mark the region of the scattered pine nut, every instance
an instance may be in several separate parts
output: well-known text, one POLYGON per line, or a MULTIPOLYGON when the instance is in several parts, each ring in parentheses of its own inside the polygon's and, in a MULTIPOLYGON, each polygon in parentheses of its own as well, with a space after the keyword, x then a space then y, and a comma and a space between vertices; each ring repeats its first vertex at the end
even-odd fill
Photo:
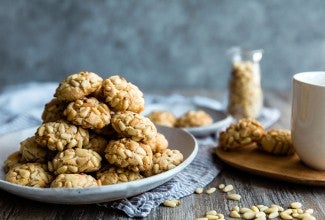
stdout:
POLYGON ((277 211, 273 212, 271 212, 268 216, 269 219, 271 219, 275 218, 279 216, 279 212, 277 211))
POLYGON ((206 214, 207 215, 215 215, 216 217, 217 213, 215 210, 209 210, 211 211, 207 211, 206 214))
POLYGON ((229 215, 230 217, 235 218, 240 218, 241 217, 239 213, 237 212, 239 211, 232 210, 229 215))
POLYGON ((215 192, 216 190, 216 188, 214 187, 212 187, 210 188, 205 191, 207 194, 211 194, 215 192))
POLYGON ((290 207, 296 209, 300 209, 302 206, 303 205, 299 202, 294 202, 290 204, 290 207))
POLYGON ((196 220, 208 220, 208 218, 204 217, 200 217, 202 218, 196 218, 196 220))
POLYGON ((227 194, 227 199, 234 200, 235 201, 239 201, 241 199, 241 195, 237 194, 229 194, 228 196, 227 194))
POLYGON ((195 191, 195 193, 199 194, 203 193, 203 188, 196 188, 195 191))
POLYGON ((180 205, 180 201, 175 199, 171 199, 169 200, 165 200, 163 204, 164 206, 168 207, 172 207, 173 208, 180 205))
POLYGON ((209 220, 219 220, 219 217, 215 215, 206 215, 206 218, 209 220))
POLYGON ((225 184, 219 184, 218 188, 220 189, 220 190, 225 188, 225 184))
POLYGON ((246 212, 241 216, 245 219, 254 219, 256 214, 257 213, 255 213, 251 210, 246 212))
POLYGON ((233 190, 234 189, 233 185, 229 184, 230 185, 226 185, 223 189, 223 192, 229 192, 233 190))

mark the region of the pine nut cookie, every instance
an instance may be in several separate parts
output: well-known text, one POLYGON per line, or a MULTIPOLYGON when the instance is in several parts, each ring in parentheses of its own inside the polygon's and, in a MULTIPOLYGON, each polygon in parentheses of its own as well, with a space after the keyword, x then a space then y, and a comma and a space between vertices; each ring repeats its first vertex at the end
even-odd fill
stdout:
POLYGON ((264 136, 265 132, 263 125, 258 122, 257 120, 248 118, 243 118, 234 123, 233 123, 225 130, 227 131, 222 131, 219 136, 219 146, 223 148, 225 150, 230 150, 238 148, 252 146, 256 146, 260 141, 263 136, 264 136))
POLYGON ((163 150, 165 151, 155 153, 153 156, 153 164, 152 169, 145 172, 144 171, 144 175, 148 177, 149 176, 155 175, 169 170, 174 168, 182 162, 183 162, 183 156, 181 152, 177 150, 167 149, 163 150))
POLYGON ((103 85, 102 89, 105 100, 109 105, 113 111, 131 111, 136 113, 140 113, 144 108, 144 102, 143 93, 139 89, 139 88, 131 83, 126 81, 126 79, 120 76, 115 75, 108 78, 103 81, 103 85))
POLYGON ((101 183, 103 185, 107 185, 120 183, 133 181, 135 180, 142 179, 143 177, 139 172, 129 171, 131 170, 120 168, 115 167, 111 167, 106 170, 99 172, 96 173, 97 180, 98 179, 101 183))
POLYGON ((29 162, 37 162, 42 163, 46 162, 49 150, 41 146, 36 142, 35 137, 36 136, 32 136, 32 137, 27 138, 21 142, 20 143, 20 151, 22 160, 29 162))
POLYGON ((47 148, 53 151, 57 150, 62 151, 66 149, 78 147, 81 148, 89 142, 89 135, 88 131, 78 126, 73 125, 67 123, 63 121, 59 121, 55 122, 51 122, 43 123, 37 130, 35 134, 35 138, 36 142, 42 146, 47 148))
POLYGON ((66 119, 75 125, 78 125, 85 129, 100 129, 104 127, 110 123, 111 116, 110 111, 107 105, 98 101, 95 97, 88 98, 82 98, 70 103, 64 111, 63 114, 68 118, 66 119))
POLYGON ((20 151, 17 151, 9 155, 5 161, 4 162, 4 170, 6 174, 11 168, 12 168, 17 165, 21 165, 20 164, 25 162, 26 161, 22 161, 22 157, 20 151))
POLYGON ((68 149, 64 151, 58 153, 53 159, 53 160, 48 162, 48 168, 50 171, 55 173, 56 175, 64 173, 84 173, 98 171, 101 167, 101 161, 102 159, 100 155, 96 152, 92 150, 88 149, 83 149, 78 148, 74 149, 68 149))
POLYGON ((60 174, 54 179, 50 186, 52 188, 82 188, 99 186, 101 185, 100 182, 90 175, 84 174, 60 174))
POLYGON ((45 122, 53 122, 64 119, 64 117, 63 113, 66 108, 68 104, 67 102, 59 100, 60 99, 54 98, 49 103, 45 104, 45 106, 41 117, 44 123, 45 122))
POLYGON ((164 135, 158 132, 153 138, 146 142, 146 144, 148 144, 150 146, 153 153, 160 152, 168 148, 168 141, 164 135))
POLYGON ((175 124, 177 119, 175 115, 173 113, 166 111, 152 111, 148 116, 148 117, 154 124, 159 125, 170 127, 174 127, 175 124))
POLYGON ((178 127, 196 127, 205 126, 209 125, 213 123, 213 119, 209 114, 202 110, 196 110, 198 111, 191 110, 193 111, 189 111, 177 119, 175 126, 178 127))
POLYGON ((292 143, 291 136, 291 131, 287 130, 273 129, 269 130, 268 130, 261 140, 259 146, 259 148, 269 153, 277 155, 292 155, 295 151, 292 143))
POLYGON ((111 119, 112 127, 120 134, 125 137, 131 138, 132 139, 136 141, 141 141, 145 142, 149 140, 154 137, 157 133, 157 130, 154 124, 148 118, 136 113, 129 111, 125 111, 127 112, 118 112, 115 114, 113 114, 111 119))
POLYGON ((87 96, 90 94, 95 92, 100 89, 102 85, 103 79, 95 73, 86 71, 82 71, 68 76, 62 81, 61 82, 55 92, 54 96, 58 98, 59 100, 68 101, 74 101, 87 96))
POLYGON ((99 154, 99 155, 104 156, 105 154, 105 150, 107 146, 108 142, 109 141, 105 138, 101 136, 94 133, 90 133, 89 143, 86 145, 82 147, 85 149, 89 149, 93 150, 99 154))
POLYGON ((111 140, 108 145, 105 151, 105 156, 108 162, 111 164, 121 168, 127 168, 135 172, 142 171, 150 170, 152 166, 152 152, 150 146, 133 140, 128 138, 124 138, 117 140, 111 140))
POLYGON ((53 178, 51 174, 47 171, 46 166, 46 165, 38 163, 27 163, 23 164, 20 164, 15 166, 11 169, 9 171, 6 175, 6 181, 17 184, 25 186, 36 187, 44 188, 49 186, 53 178))

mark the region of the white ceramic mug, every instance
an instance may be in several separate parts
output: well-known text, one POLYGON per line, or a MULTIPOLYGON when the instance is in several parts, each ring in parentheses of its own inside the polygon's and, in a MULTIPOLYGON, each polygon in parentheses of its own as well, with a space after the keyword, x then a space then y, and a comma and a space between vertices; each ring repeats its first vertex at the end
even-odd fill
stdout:
POLYGON ((298 73, 293 76, 292 95, 293 95, 292 106, 291 128, 293 145, 300 159, 309 167, 319 170, 325 170, 325 71, 320 72, 306 72, 298 73))

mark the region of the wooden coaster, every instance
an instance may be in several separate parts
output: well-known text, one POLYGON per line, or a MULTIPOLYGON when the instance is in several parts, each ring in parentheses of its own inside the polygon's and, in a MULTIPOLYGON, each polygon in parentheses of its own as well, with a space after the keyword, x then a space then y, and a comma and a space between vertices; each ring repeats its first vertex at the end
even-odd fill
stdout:
POLYGON ((250 148, 240 149, 233 151, 225 151, 219 147, 216 150, 217 156, 223 161, 228 164, 239 169, 255 174, 285 181, 303 184, 312 185, 325 186, 325 171, 319 171, 308 167, 302 163, 297 155, 295 154, 291 156, 277 156, 265 153, 255 148, 250 148))

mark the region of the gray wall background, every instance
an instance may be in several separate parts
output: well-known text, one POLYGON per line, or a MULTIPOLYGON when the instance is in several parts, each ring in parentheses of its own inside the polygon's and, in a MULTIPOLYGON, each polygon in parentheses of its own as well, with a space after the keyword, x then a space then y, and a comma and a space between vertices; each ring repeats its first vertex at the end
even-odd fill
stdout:
POLYGON ((261 63, 263 84, 264 88, 291 88, 291 76, 296 72, 312 70, 325 70, 325 0, 269 0, 195 0, 166 0, 162 1, 144 0, 89 1, 63 0, 59 1, 41 0, 0 0, 0 85, 4 85, 36 81, 60 81, 69 74, 83 70, 93 71, 105 77, 118 73, 143 89, 198 88, 226 88, 230 69, 229 60, 225 53, 228 48, 235 46, 253 49, 263 48, 265 52, 261 63))

